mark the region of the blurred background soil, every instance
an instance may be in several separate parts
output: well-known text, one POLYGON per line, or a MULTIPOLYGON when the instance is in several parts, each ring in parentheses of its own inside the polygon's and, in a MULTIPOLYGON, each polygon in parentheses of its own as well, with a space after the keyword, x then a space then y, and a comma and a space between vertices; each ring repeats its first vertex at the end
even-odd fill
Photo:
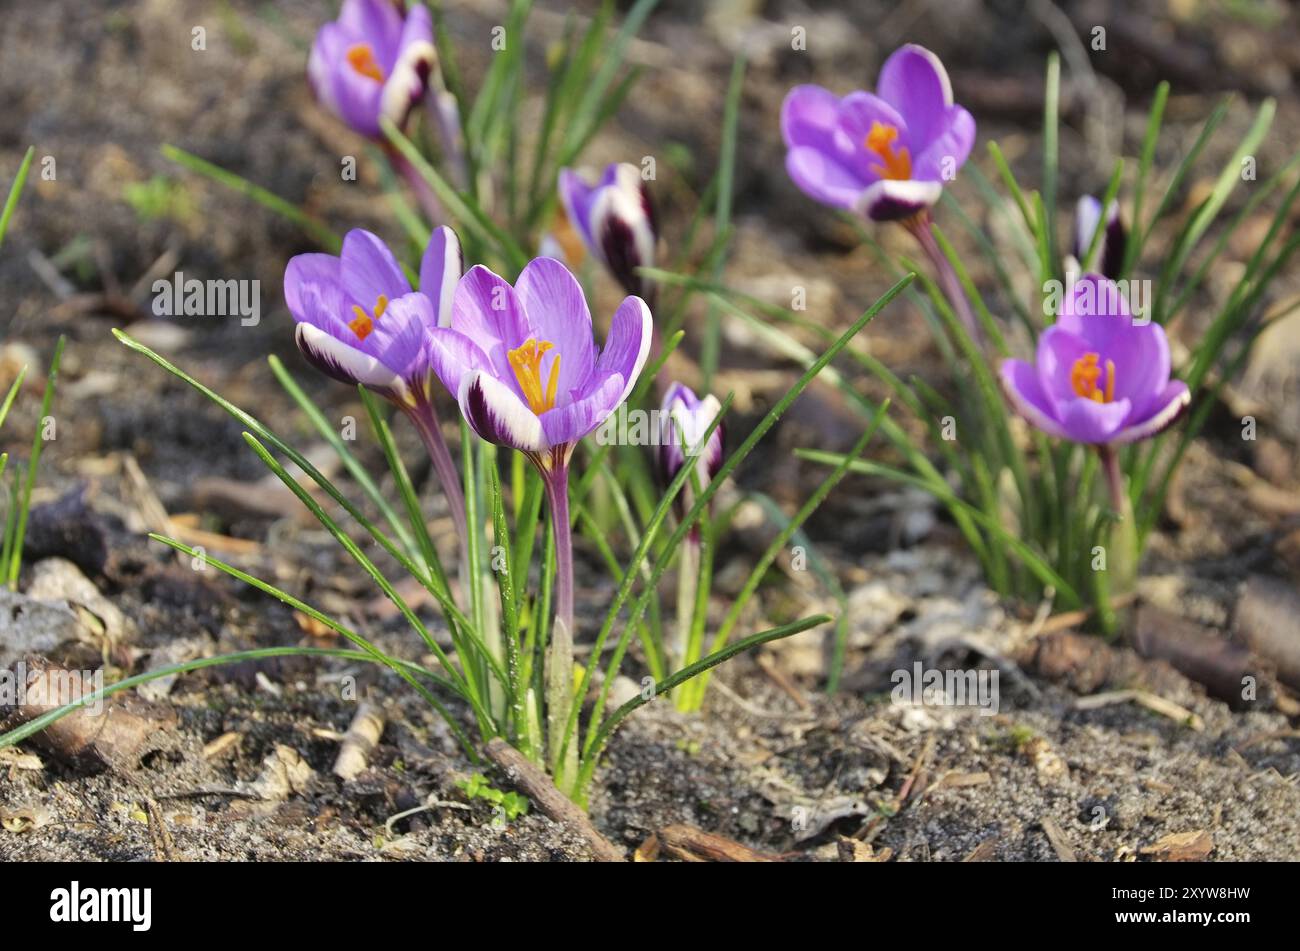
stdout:
MULTIPOLYGON (((288 257, 314 247, 300 231, 257 205, 167 161, 159 147, 170 142, 245 177, 343 229, 365 226, 394 241, 401 233, 382 194, 374 151, 314 105, 303 75, 312 34, 331 11, 324 3, 19 0, 0 21, 0 180, 7 182, 30 144, 37 161, 0 255, 0 387, 26 362, 33 368, 0 447, 25 460, 38 413, 42 374, 57 335, 68 335, 56 406, 58 438, 45 447, 29 554, 71 562, 122 615, 120 636, 61 645, 59 659, 129 672, 226 649, 321 640, 302 617, 218 575, 197 573, 142 536, 159 522, 414 657, 401 621, 248 452, 237 424, 204 398, 115 342, 109 328, 122 327, 325 462, 318 439, 273 380, 264 358, 279 355, 333 419, 365 416, 351 391, 314 376, 296 354, 279 284, 288 257), (151 319, 151 284, 179 270, 186 278, 260 280, 263 319, 254 327, 232 318, 151 319), (340 160, 358 156, 359 181, 340 180, 340 160), (207 50, 191 50, 194 27, 206 28, 207 50)), ((852 654, 845 692, 826 699, 821 635, 808 634, 725 669, 704 718, 683 718, 657 703, 635 715, 612 746, 592 811, 605 835, 632 849, 672 823, 690 823, 774 855, 803 858, 1016 859, 1300 858, 1297 705, 1282 681, 1233 710, 1195 680, 1121 646, 1082 646, 1021 607, 996 605, 932 501, 867 479, 847 479, 807 529, 849 595, 852 654), (997 716, 887 704, 890 670, 921 658, 1000 667, 1006 696, 997 716), (1112 693, 1133 687, 1177 705, 1172 713, 1112 693), (1090 676, 1052 658, 1084 650, 1090 676)), ((1056 47, 1063 55, 1062 224, 1078 195, 1103 191, 1116 154, 1135 155, 1156 82, 1173 84, 1152 189, 1157 195, 1220 96, 1236 94, 1218 135, 1175 200, 1174 224, 1198 204, 1268 95, 1279 111, 1257 161, 1262 182, 1300 148, 1300 37, 1291 5, 1247 0, 1104 2, 664 2, 629 51, 645 73, 623 110, 586 153, 588 164, 656 156, 665 248, 672 249, 717 161, 723 94, 734 54, 747 53, 728 284, 785 306, 799 285, 817 322, 843 328, 892 283, 851 229, 798 193, 784 172, 778 107, 791 84, 816 81, 840 93, 873 84, 881 62, 901 42, 922 42, 947 63, 957 100, 976 116, 980 135, 971 161, 995 179, 984 143, 997 139, 1024 185, 1037 187, 1044 57, 1056 47), (806 29, 807 51, 791 50, 791 28, 806 29), (1088 48, 1094 27, 1105 27, 1106 51, 1088 48)), ((537 814, 500 828, 482 803, 465 804, 454 781, 473 770, 419 699, 380 677, 390 722, 369 771, 344 784, 328 769, 356 705, 338 691, 344 667, 291 662, 186 679, 146 701, 171 719, 133 770, 89 769, 37 751, 0 761, 0 858, 567 858, 584 854, 568 832, 537 814), (289 754, 308 769, 277 798, 248 790, 289 754), (386 818, 432 801, 433 807, 385 827, 386 818), (157 825, 170 829, 172 854, 158 844, 157 825)), ((1300 640, 1287 600, 1300 573, 1300 500, 1296 477, 1300 324, 1292 317, 1270 333, 1190 454, 1146 562, 1143 602, 1166 612, 1154 626, 1191 622, 1241 643, 1243 592, 1259 592, 1282 639, 1300 640), (1259 439, 1241 439, 1241 416, 1258 419, 1259 439)), ((863 425, 829 387, 814 386, 773 433, 739 480, 792 512, 821 475, 792 456, 793 447, 847 448, 863 425)), ((798 372, 737 323, 727 325, 720 390, 737 392, 738 435, 788 389, 798 372)), ((870 324, 863 343, 899 375, 934 377, 940 364, 919 311, 901 300, 870 324)), ((470 88, 488 63, 491 27, 504 20, 505 2, 450 0, 443 6, 470 88)), ((1268 224, 1267 205, 1243 226, 1176 333, 1191 336, 1222 301, 1268 224)), ((774 531, 756 504, 722 552, 718 605, 738 586, 774 531)), ((782 565, 752 624, 836 605, 813 580, 782 565)), ((534 69, 561 32, 567 5, 541 2, 526 40, 534 69)), ((588 617, 602 612, 611 592, 594 551, 579 551, 579 595, 588 617)), ((1157 227, 1140 270, 1154 274, 1175 228, 1157 227)), ((1300 292, 1297 274, 1281 274, 1268 301, 1283 304, 1300 292)), ((974 278, 997 301, 985 259, 970 253, 974 278)), ((955 195, 983 215, 970 182, 959 178, 955 195)), ((911 254, 899 234, 881 231, 886 247, 911 254)), ((361 457, 377 472, 383 459, 363 440, 361 457)), ((420 458, 409 433, 398 431, 409 460, 420 458)), ((1250 196, 1246 185, 1229 201, 1228 216, 1250 196)), ((602 281, 600 315, 616 298, 602 281)))

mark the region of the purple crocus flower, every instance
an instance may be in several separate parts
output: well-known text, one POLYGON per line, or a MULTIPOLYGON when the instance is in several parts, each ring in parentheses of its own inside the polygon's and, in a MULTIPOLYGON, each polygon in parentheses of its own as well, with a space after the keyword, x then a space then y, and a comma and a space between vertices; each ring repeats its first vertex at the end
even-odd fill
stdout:
POLYGON ((423 98, 437 60, 430 12, 422 5, 414 5, 404 17, 399 6, 390 0, 344 0, 338 20, 324 25, 314 40, 308 63, 308 78, 319 101, 357 132, 373 139, 381 138, 380 119, 384 115, 401 128, 412 110, 423 98))
POLYGON ((949 78, 940 60, 926 48, 908 44, 891 54, 883 65, 875 93, 855 91, 842 98, 817 85, 793 87, 783 103, 781 118, 782 135, 788 148, 786 167, 799 189, 821 203, 862 214, 874 220, 903 220, 936 203, 945 181, 951 180, 968 156, 975 138, 975 123, 969 112, 954 103, 949 78))
POLYGON ((1107 449, 1153 436, 1172 423, 1191 400, 1186 383, 1171 379, 1170 349, 1163 327, 1154 323, 1135 323, 1115 282, 1091 273, 1080 279, 1062 305, 1057 321, 1039 337, 1035 365, 1012 359, 1004 360, 999 373, 1007 395, 1018 412, 1030 423, 1052 436, 1107 449))
POLYGON ((1117 201, 1112 201, 1106 210, 1105 218, 1103 223, 1101 202, 1096 197, 1085 195, 1080 198, 1076 207, 1073 255, 1076 260, 1082 262, 1087 254, 1099 226, 1104 228, 1096 258, 1102 275, 1116 281, 1120 276, 1124 258, 1127 238, 1117 201))
POLYGON ((433 368, 445 386, 457 396, 464 417, 481 438, 525 453, 541 472, 552 520, 556 559, 555 616, 547 649, 546 675, 548 764, 558 787, 570 793, 577 774, 577 743, 564 743, 573 703, 573 654, 574 598, 571 526, 568 493, 568 464, 575 444, 599 426, 627 398, 646 361, 652 337, 651 310, 641 298, 629 295, 615 312, 603 351, 595 347, 589 309, 578 281, 560 261, 542 257, 527 264, 514 287, 482 265, 473 267, 461 280, 455 292, 451 325, 430 330, 433 368))
POLYGON ((603 263, 629 294, 646 297, 650 290, 649 283, 636 272, 636 267, 653 267, 658 233, 652 200, 637 166, 627 163, 609 164, 596 185, 590 185, 572 169, 561 169, 558 182, 560 198, 569 221, 592 256, 603 263))
MULTIPOLYGON (((700 441, 721 410, 720 402, 710 394, 701 399, 689 388, 680 383, 673 383, 665 393, 660 413, 660 428, 657 464, 660 476, 665 484, 669 483, 686 463, 688 452, 695 463, 701 489, 707 486, 723 464, 724 424, 720 422, 702 445, 700 441)), ((680 506, 686 506, 691 486, 689 482, 676 500, 680 506)))
POLYGON ((466 419, 483 439, 527 453, 545 473, 565 467, 575 444, 601 424, 626 398, 646 361, 651 337, 651 313, 643 299, 628 296, 615 313, 604 351, 598 351, 593 341, 591 316, 580 286, 570 271, 556 259, 538 258, 525 267, 514 287, 481 264, 470 269, 456 288, 450 326, 430 331, 432 366, 447 389, 456 395, 466 419))
POLYGON ((285 300, 296 324, 295 341, 306 360, 325 374, 348 384, 362 385, 398 405, 416 425, 428 449, 463 540, 464 510, 458 475, 437 420, 432 399, 432 348, 428 337, 434 328, 451 324, 452 300, 464 265, 459 242, 453 230, 443 227, 434 230, 422 259, 419 292, 414 291, 389 247, 376 235, 356 228, 344 237, 340 256, 313 252, 294 256, 287 264, 284 279, 285 300))

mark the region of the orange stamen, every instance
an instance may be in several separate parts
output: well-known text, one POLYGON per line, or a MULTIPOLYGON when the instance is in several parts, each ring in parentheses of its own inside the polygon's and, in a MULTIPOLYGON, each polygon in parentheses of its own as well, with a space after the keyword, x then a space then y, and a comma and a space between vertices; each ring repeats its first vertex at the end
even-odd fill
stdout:
POLYGON ((385 78, 383 71, 375 59, 372 47, 367 43, 359 43, 350 47, 346 54, 347 61, 354 71, 361 75, 368 77, 382 83, 385 78))
POLYGON ((912 168, 909 150, 905 147, 894 147, 899 134, 897 128, 874 120, 865 141, 865 148, 879 157, 882 164, 872 168, 882 179, 907 180, 911 178, 912 168))
POLYGON ((544 355, 554 347, 552 343, 529 338, 523 345, 508 352, 507 356, 521 391, 533 412, 538 415, 554 408, 557 393, 560 356, 557 352, 553 359, 545 389, 542 384, 541 365, 544 355))
POLYGON ((1104 391, 1097 386, 1102 374, 1102 368, 1098 365, 1099 355, 1093 352, 1088 352, 1074 362, 1070 374, 1071 387, 1077 395, 1101 403, 1114 402, 1115 366, 1113 361, 1105 360, 1105 370, 1106 378, 1104 391))
POLYGON ((374 324, 383 316, 388 304, 388 298, 382 294, 378 296, 372 315, 368 313, 359 305, 352 305, 356 317, 348 323, 349 328, 356 334, 359 340, 363 341, 373 332, 374 324))

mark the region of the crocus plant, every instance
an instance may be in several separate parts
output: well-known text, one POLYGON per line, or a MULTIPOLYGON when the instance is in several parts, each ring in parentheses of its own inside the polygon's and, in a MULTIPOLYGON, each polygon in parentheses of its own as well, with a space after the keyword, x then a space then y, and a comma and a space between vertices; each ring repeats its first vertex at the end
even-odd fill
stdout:
POLYGON ((976 125, 969 111, 954 103, 951 83, 941 60, 926 48, 911 43, 893 52, 883 64, 875 92, 855 91, 841 98, 818 85, 800 85, 789 91, 781 110, 781 131, 787 147, 786 168, 795 185, 818 202, 875 221, 899 221, 912 233, 932 262, 969 333, 978 340, 981 335, 956 276, 932 236, 930 210, 967 159, 975 140, 976 125))
POLYGON ((1135 322, 1117 285, 1100 275, 1085 275, 1064 300, 1056 321, 1039 337, 1035 364, 1006 358, 999 373, 1010 402, 1025 419, 1050 436, 1096 447, 1108 482, 1112 506, 1118 514, 1125 510, 1125 493, 1116 448, 1151 437, 1169 426, 1189 403, 1191 395, 1185 382, 1171 378, 1170 348, 1163 326, 1135 322))
POLYGON ((443 385, 456 397, 464 417, 478 435, 489 442, 521 452, 532 461, 543 479, 553 523, 556 558, 556 606, 547 664, 548 744, 551 767, 561 789, 570 789, 575 777, 577 745, 567 745, 568 762, 558 761, 573 701, 574 584, 568 486, 570 460, 578 442, 596 429, 627 397, 645 364, 651 340, 651 313, 644 300, 630 295, 616 310, 603 351, 594 344, 591 317, 582 289, 570 271, 556 259, 537 258, 526 266, 514 286, 482 265, 471 268, 456 290, 449 325, 429 331, 432 365, 443 385))
POLYGON ((420 434, 445 494, 461 540, 465 538, 464 506, 460 478, 443 436, 432 396, 434 350, 429 339, 434 329, 451 324, 453 297, 463 266, 459 242, 453 230, 441 226, 431 236, 420 266, 420 291, 415 293, 391 250, 376 235, 358 228, 345 235, 340 256, 318 253, 301 254, 289 260, 284 277, 285 301, 296 323, 295 340, 304 357, 315 367, 338 381, 363 386, 394 404, 408 416, 420 434))
POLYGON ((629 163, 616 163, 608 165, 594 186, 588 183, 579 172, 567 168, 560 171, 558 185, 560 198, 569 223, 576 231, 588 253, 605 266, 627 293, 652 300, 653 286, 638 273, 637 267, 654 267, 657 238, 656 218, 651 197, 638 167, 629 163))
POLYGON ((313 42, 308 63, 309 81, 318 101, 354 130, 371 139, 381 139, 380 117, 385 117, 401 128, 412 111, 423 100, 437 62, 431 15, 423 5, 413 5, 404 17, 392 0, 344 0, 338 19, 322 26, 313 42))
MULTIPOLYGON (((688 482, 675 501, 679 519, 690 508, 694 495, 710 483, 722 464, 726 427, 719 421, 720 403, 710 394, 701 399, 686 385, 674 382, 665 392, 659 417, 661 428, 656 463, 662 485, 668 485, 686 465, 695 467, 688 482)), ((698 599, 702 591, 706 596, 712 573, 712 551, 709 528, 707 517, 691 527, 679 556, 679 572, 677 598, 677 629, 670 650, 671 659, 687 666, 700 658, 703 645, 703 627, 706 605, 698 599)), ((689 694, 683 690, 675 699, 680 709, 689 694)))

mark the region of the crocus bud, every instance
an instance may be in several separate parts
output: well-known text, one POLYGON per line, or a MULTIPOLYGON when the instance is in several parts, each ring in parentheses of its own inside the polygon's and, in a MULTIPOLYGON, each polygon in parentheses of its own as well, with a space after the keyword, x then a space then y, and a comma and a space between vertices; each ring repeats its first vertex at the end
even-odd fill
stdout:
POLYGON ((324 25, 315 37, 308 63, 308 78, 318 100, 357 132, 375 140, 381 137, 380 118, 385 116, 401 128, 412 110, 424 97, 437 62, 430 12, 422 5, 414 5, 404 17, 392 0, 344 0, 338 20, 324 25))
MULTIPOLYGON (((724 425, 720 422, 707 439, 703 438, 721 409, 718 400, 710 394, 700 400, 690 388, 675 382, 667 389, 660 412, 659 452, 657 460, 660 477, 665 485, 671 482, 690 458, 694 460, 701 490, 706 487, 720 469, 723 461, 724 425)), ((692 488, 689 480, 678 497, 678 511, 681 515, 692 488)))
POLYGON ((637 166, 627 163, 609 164, 596 186, 589 185, 572 169, 561 169, 559 176, 559 194, 568 219, 591 255, 602 262, 628 293, 649 299, 653 288, 636 272, 636 268, 653 266, 657 239, 657 227, 652 201, 637 166))
MULTIPOLYGON (((1095 262, 1101 274, 1112 280, 1118 280, 1122 268, 1126 243, 1126 232, 1121 218, 1118 202, 1112 201, 1106 212, 1103 232, 1095 262)), ((1080 262, 1084 261, 1102 217, 1101 201, 1092 196, 1085 195, 1080 198, 1076 210, 1073 256, 1080 262)))

